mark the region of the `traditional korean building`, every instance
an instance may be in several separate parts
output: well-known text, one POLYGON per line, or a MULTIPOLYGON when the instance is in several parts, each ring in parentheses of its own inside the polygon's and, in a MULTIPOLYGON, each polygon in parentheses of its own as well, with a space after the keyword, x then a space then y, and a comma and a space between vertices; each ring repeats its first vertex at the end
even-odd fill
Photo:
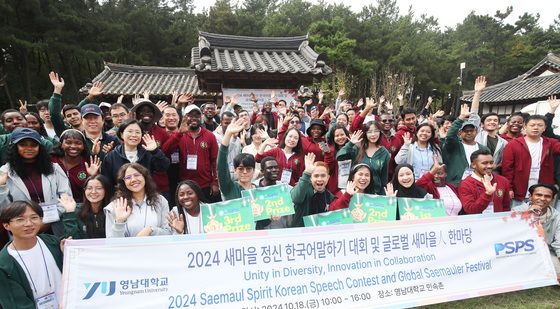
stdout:
MULTIPOLYGON (((503 119, 512 113, 520 111, 525 107, 531 104, 544 101, 551 95, 560 95, 560 57, 550 52, 542 60, 529 70, 523 74, 515 78, 505 82, 486 87, 482 93, 480 101, 480 110, 482 114, 490 112, 496 112, 503 119)), ((471 102, 474 94, 474 90, 469 91, 465 91, 461 100, 465 102, 471 102)), ((540 113, 536 109, 534 113, 540 113)))

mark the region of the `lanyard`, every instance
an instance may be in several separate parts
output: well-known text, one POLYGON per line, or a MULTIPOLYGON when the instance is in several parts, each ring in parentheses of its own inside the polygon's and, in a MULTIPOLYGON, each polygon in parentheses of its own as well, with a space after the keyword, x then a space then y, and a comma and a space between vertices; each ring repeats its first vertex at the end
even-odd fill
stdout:
MULTIPOLYGON (((19 252, 14 243, 12 241, 12 246, 13 246, 27 273, 32 284, 35 294, 38 294, 37 290, 32 277, 25 262, 19 252)), ((49 284, 49 288, 52 288, 50 277, 46 263, 45 255, 44 254, 41 243, 39 239, 37 239, 41 252, 44 264, 47 277, 49 284)))
POLYGON ((31 184, 38 200, 39 202, 40 203, 41 203, 41 199, 39 193, 38 195, 38 191, 35 185, 33 180, 28 176, 27 178, 28 180, 31 184))

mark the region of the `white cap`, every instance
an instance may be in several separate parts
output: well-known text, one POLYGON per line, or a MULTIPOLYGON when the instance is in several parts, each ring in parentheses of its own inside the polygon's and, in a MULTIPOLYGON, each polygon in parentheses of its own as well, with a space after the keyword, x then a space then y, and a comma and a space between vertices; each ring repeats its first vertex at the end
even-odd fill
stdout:
POLYGON ((190 104, 192 105, 188 105, 184 110, 184 113, 185 115, 188 114, 194 110, 198 111, 201 115, 202 113, 200 109, 197 105, 193 104, 190 104))

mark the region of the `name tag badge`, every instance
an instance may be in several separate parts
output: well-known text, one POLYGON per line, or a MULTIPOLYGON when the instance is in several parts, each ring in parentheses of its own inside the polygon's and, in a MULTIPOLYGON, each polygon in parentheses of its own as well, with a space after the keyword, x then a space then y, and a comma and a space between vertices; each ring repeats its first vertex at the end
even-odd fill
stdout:
POLYGON ((187 155, 187 170, 196 170, 197 168, 197 155, 187 155))
POLYGON ((338 161, 338 188, 342 189, 346 188, 351 167, 352 160, 346 160, 342 161, 338 161))
POLYGON ((43 223, 46 224, 60 221, 57 205, 56 203, 40 203, 40 205, 43 210, 43 223))
POLYGON ((482 214, 489 214, 494 213, 494 207, 493 202, 490 202, 486 209, 483 210, 482 214))
POLYGON ((466 168, 462 176, 462 180, 466 179, 469 176, 473 173, 473 169, 469 167, 467 168, 466 168))
POLYGON ((171 163, 174 164, 180 163, 179 162, 179 151, 177 151, 171 154, 171 163))
POLYGON ((292 170, 288 169, 284 169, 282 172, 281 182, 285 184, 289 184, 291 180, 292 176, 292 170))
POLYGON ((58 302, 56 296, 54 292, 53 292, 41 297, 40 297, 35 300, 36 301, 37 309, 58 309, 58 302))

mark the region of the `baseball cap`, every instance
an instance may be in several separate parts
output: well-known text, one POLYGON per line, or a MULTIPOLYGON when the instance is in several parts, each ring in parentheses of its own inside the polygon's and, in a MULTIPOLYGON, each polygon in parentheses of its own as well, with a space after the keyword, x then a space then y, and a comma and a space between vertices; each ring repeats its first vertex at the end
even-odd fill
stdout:
POLYGON ((478 129, 474 118, 469 117, 469 118, 464 121, 462 125, 460 130, 462 130, 466 127, 468 126, 472 126, 473 128, 478 129))
POLYGON ((184 113, 185 115, 188 114, 193 111, 198 111, 201 115, 202 113, 200 109, 197 105, 193 104, 190 104, 192 105, 188 105, 184 110, 184 113))
POLYGON ((22 140, 27 139, 32 139, 39 143, 41 142, 41 137, 38 132, 32 129, 28 128, 25 128, 17 127, 12 131, 11 136, 11 144, 15 144, 22 140))
POLYGON ((94 104, 85 104, 81 109, 81 113, 82 117, 83 117, 89 114, 94 114, 99 116, 103 116, 103 114, 99 106, 98 106, 94 104))

